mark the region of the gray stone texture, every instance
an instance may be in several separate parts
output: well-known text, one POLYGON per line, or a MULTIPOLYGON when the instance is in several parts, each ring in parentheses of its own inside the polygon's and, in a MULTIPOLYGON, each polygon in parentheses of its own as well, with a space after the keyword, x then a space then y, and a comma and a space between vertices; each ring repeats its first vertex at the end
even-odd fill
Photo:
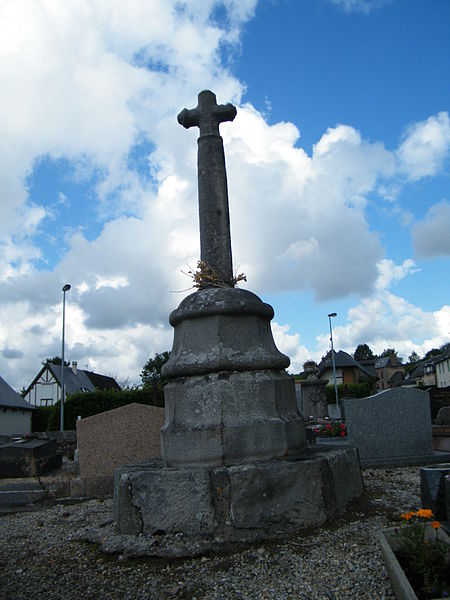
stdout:
POLYGON ((304 418, 313 417, 328 417, 328 405, 326 393, 326 389, 327 381, 311 380, 305 380, 298 383, 301 389, 302 411, 304 418))
POLYGON ((274 315, 273 309, 253 293, 247 290, 235 288, 209 287, 195 292, 183 300, 178 308, 171 313, 170 322, 174 329, 174 341, 170 359, 163 367, 162 374, 167 379, 223 371, 236 371, 270 369, 284 369, 290 365, 289 358, 276 349, 271 330, 270 322, 274 315))
POLYGON ((296 406, 293 379, 283 371, 261 371, 223 372, 202 376, 176 379, 166 385, 165 393, 166 407, 166 422, 161 431, 162 456, 166 464, 170 466, 185 464, 231 464, 260 459, 269 459, 298 451, 305 444, 305 433, 303 423, 296 406))
POLYGON ((444 479, 445 502, 445 510, 447 522, 448 522, 450 526, 450 475, 447 475, 444 479))
POLYGON ((175 330, 172 353, 162 372, 168 382, 165 387, 166 420, 160 435, 163 461, 169 466, 202 464, 209 465, 233 464, 256 460, 265 460, 298 452, 306 443, 303 419, 297 409, 293 378, 284 371, 290 360, 276 349, 270 326, 274 310, 249 291, 232 288, 211 288, 202 289, 187 297, 171 315, 169 319, 175 330))
POLYGON ((120 468, 115 473, 115 519, 121 534, 185 533, 209 537, 221 536, 224 541, 236 541, 240 539, 262 539, 323 523, 345 507, 349 501, 361 494, 363 486, 357 453, 354 448, 338 449, 322 447, 319 451, 311 450, 296 458, 223 467, 168 468, 157 462, 120 468))
POLYGON ((226 121, 233 121, 236 115, 236 108, 230 104, 217 106, 215 94, 205 89, 198 96, 198 106, 192 110, 184 109, 178 116, 178 122, 186 128, 198 126, 200 130, 200 136, 198 140, 198 187, 200 230, 201 260, 217 274, 219 280, 230 285, 233 276, 227 184, 224 149, 222 139, 219 133, 219 124, 226 121))
POLYGON ((297 408, 294 381, 285 371, 291 361, 275 347, 270 324, 275 312, 252 292, 235 288, 233 278, 226 174, 223 144, 219 134, 219 123, 234 119, 237 110, 230 105, 217 105, 213 92, 205 91, 199 94, 198 105, 194 110, 184 109, 177 118, 184 127, 200 127, 198 146, 198 174, 201 259, 217 275, 213 285, 204 278, 198 281, 199 290, 185 298, 169 318, 175 334, 170 358, 161 371, 166 383, 164 390, 166 413, 161 435, 161 461, 119 468, 115 474, 114 506, 115 520, 121 534, 168 534, 209 537, 211 549, 221 542, 256 539, 290 533, 295 529, 322 523, 363 490, 358 458, 355 449, 307 451, 304 421, 297 408))
POLYGON ((405 388, 393 388, 369 397, 358 399, 344 399, 343 403, 347 429, 347 443, 357 446, 362 466, 370 466, 371 462, 375 464, 389 464, 389 460, 410 459, 422 460, 433 456, 431 421, 430 408, 428 393, 417 389, 405 388))
POLYGON ((427 508, 432 510, 434 516, 437 520, 450 521, 450 515, 447 511, 446 500, 446 476, 450 474, 450 463, 444 464, 433 465, 420 468, 420 480, 422 507, 427 508))
POLYGON ((447 407, 441 407, 438 412, 436 418, 436 424, 441 425, 450 425, 450 406, 445 406, 447 407))
POLYGON ((118 467, 128 463, 149 460, 154 457, 160 455, 160 430, 164 421, 164 408, 133 403, 128 405, 85 418, 77 421, 78 450, 80 477, 78 488, 79 495, 93 497, 100 497, 111 495, 113 491, 114 470, 118 467))

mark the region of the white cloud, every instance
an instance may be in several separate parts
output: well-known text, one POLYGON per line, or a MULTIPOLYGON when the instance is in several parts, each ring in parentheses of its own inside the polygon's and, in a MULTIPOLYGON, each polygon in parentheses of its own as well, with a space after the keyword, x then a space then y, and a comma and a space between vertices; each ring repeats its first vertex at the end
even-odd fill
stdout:
POLYGON ((373 10, 377 8, 381 7, 385 4, 391 0, 329 0, 334 4, 343 9, 344 11, 349 13, 354 12, 358 13, 369 14, 373 10))
POLYGON ((407 130, 403 141, 399 147, 397 153, 400 164, 400 168, 409 179, 414 181, 424 177, 434 175, 441 169, 445 159, 448 157, 450 146, 450 120, 447 112, 441 112, 419 123, 412 124, 407 130))
POLYGON ((232 235, 235 259, 248 276, 250 285, 280 290, 313 288, 317 299, 322 299, 347 295, 353 292, 369 292, 377 276, 376 263, 381 257, 382 249, 376 233, 371 231, 365 216, 366 197, 376 188, 378 179, 391 175, 394 167, 394 158, 381 144, 365 142, 353 127, 339 126, 328 130, 314 147, 312 157, 296 146, 299 134, 292 124, 282 122, 270 127, 253 107, 247 105, 241 108, 233 125, 224 132, 226 144, 231 208, 232 235), (345 277, 341 274, 345 264, 345 277))
MULTIPOLYGON (((217 1, 121 0, 56 1, 20 0, 4 4, 1 23, 0 76, 5 83, 0 96, 0 190, 3 198, 0 229, 0 344, 5 358, 26 347, 23 360, 0 361, 3 376, 18 388, 29 383, 20 379, 24 372, 33 377, 42 359, 59 353, 61 285, 69 281, 67 330, 68 357, 113 375, 137 374, 151 353, 170 348, 172 334, 167 324, 168 313, 181 301, 181 294, 173 293, 190 287, 192 282, 180 272, 196 265, 199 253, 195 130, 186 131, 175 122, 178 110, 196 105, 198 91, 210 86, 220 102, 233 101, 239 108, 235 122, 222 125, 229 179, 232 237, 235 267, 247 274, 251 290, 312 290, 318 300, 372 292, 377 281, 382 287, 414 270, 410 260, 397 267, 383 258, 383 246, 368 222, 367 208, 374 195, 406 173, 409 178, 435 173, 443 162, 447 146, 448 115, 441 113, 411 128, 397 154, 387 151, 381 143, 368 141, 353 127, 341 124, 328 129, 315 144, 311 155, 299 147, 299 131, 292 122, 268 123, 251 104, 240 106, 243 86, 221 63, 223 44, 238 48, 242 24, 252 16, 257 0, 225 0, 228 19, 220 24, 212 19, 217 1), (81 228, 64 232, 66 249, 55 265, 39 271, 47 256, 35 237, 60 208, 80 209, 81 199, 59 192, 54 203, 39 205, 28 196, 28 181, 42 161, 66 160, 78 175, 94 179, 100 233, 88 239, 81 228), (128 159, 139 143, 149 148, 145 174, 130 168, 128 159)), ((298 371, 311 353, 287 327, 274 325, 275 337, 298 371)), ((407 310, 395 296, 382 297, 376 292, 365 307, 372 316, 395 313, 405 320, 407 310)), ((355 334, 364 331, 364 311, 354 310, 355 334)), ((375 3, 352 2, 346 9, 367 9, 375 3)))
POLYGON ((291 362, 288 370, 292 373, 298 373, 302 371, 304 362, 311 358, 312 354, 306 347, 300 343, 300 334, 296 333, 289 333, 290 328, 289 325, 281 325, 275 321, 271 325, 275 343, 278 349, 289 357, 291 362))
POLYGON ((406 259, 402 264, 396 265, 391 259, 382 259, 378 264, 378 278, 375 287, 381 290, 390 288, 391 283, 396 283, 408 275, 418 271, 415 267, 414 261, 410 259, 406 259))
POLYGON ((417 255, 428 258, 439 256, 450 256, 450 202, 443 200, 443 201, 430 207, 424 219, 414 225, 412 230, 414 249, 417 255))
MULTIPOLYGON (((381 260, 378 266, 379 274, 376 292, 348 310, 345 325, 333 326, 333 337, 337 348, 352 353, 359 343, 367 343, 375 353, 381 353, 385 348, 394 347, 405 359, 414 350, 420 355, 449 341, 450 337, 450 305, 445 305, 437 311, 427 311, 392 293, 388 288, 404 277, 414 274, 417 270, 413 261, 409 259, 396 266, 391 260, 381 260)), ((319 354, 324 353, 329 347, 329 338, 325 334, 317 337, 319 354)))

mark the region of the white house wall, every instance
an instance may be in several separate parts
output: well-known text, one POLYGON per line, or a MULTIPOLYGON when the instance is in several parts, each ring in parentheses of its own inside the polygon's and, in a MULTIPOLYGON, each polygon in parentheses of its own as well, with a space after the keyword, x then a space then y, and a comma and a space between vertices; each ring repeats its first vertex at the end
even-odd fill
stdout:
MULTIPOLYGON (((328 380, 328 385, 334 385, 334 380, 333 369, 331 368, 327 368, 323 373, 320 378, 320 380, 328 380)), ((337 385, 343 384, 342 369, 338 367, 336 367, 336 368, 336 381, 337 385)))
POLYGON ((450 357, 436 364, 436 378, 438 387, 445 387, 450 386, 450 357))
POLYGON ((50 371, 47 369, 43 371, 41 376, 31 389, 29 393, 25 396, 25 400, 33 406, 53 406, 60 398, 60 387, 50 371))
POLYGON ((22 410, 12 410, 8 408, 0 408, 0 435, 7 435, 22 434, 31 432, 31 421, 32 411, 28 410, 20 411, 22 410))

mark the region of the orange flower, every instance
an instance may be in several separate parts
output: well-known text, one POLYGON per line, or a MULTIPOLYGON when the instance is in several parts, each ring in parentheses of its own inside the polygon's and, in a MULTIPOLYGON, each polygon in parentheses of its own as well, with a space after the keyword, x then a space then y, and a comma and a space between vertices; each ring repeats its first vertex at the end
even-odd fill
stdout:
POLYGON ((403 513, 400 515, 402 519, 408 520, 412 518, 411 517, 415 515, 414 511, 410 511, 406 513, 403 513))
POLYGON ((420 509, 414 514, 419 517, 429 518, 433 516, 433 513, 431 509, 420 509))
POLYGON ((430 524, 433 529, 437 529, 441 526, 439 521, 432 521, 430 524))

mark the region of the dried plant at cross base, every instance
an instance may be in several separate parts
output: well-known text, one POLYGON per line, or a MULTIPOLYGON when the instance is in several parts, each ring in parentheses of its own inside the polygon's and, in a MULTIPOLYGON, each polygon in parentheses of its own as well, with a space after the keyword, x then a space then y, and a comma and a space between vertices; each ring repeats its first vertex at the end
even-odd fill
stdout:
POLYGON ((218 287, 235 287, 239 281, 247 281, 247 278, 244 273, 238 274, 229 281, 220 280, 214 269, 203 261, 199 260, 197 264, 196 272, 191 269, 185 274, 192 278, 194 283, 192 287, 199 289, 209 286, 218 287))

